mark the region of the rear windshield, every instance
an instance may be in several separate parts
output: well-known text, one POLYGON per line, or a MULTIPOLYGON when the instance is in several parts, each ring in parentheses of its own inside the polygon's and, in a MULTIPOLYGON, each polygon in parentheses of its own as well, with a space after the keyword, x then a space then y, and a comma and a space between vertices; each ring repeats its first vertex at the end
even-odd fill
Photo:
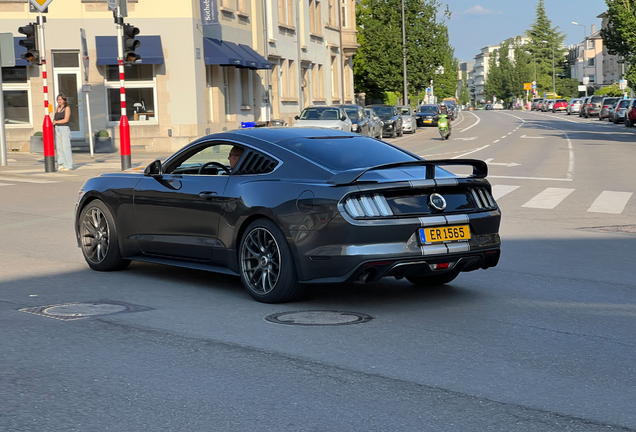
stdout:
POLYGON ((401 115, 407 115, 412 114, 411 109, 407 107, 405 108, 400 108, 399 110, 401 115))
POLYGON ((351 120, 356 121, 358 120, 358 109, 356 108, 347 108, 345 107, 344 109, 347 114, 351 120))
POLYGON ((292 151, 332 171, 343 171, 358 168, 366 168, 391 163, 418 160, 407 153, 386 143, 367 137, 359 136, 347 137, 339 138, 320 138, 316 139, 306 138, 295 138, 278 142, 279 145, 292 151))
POLYGON ((418 108, 418 112, 423 113, 437 113, 438 111, 438 110, 437 106, 421 106, 418 108))
POLYGON ((340 119, 341 115, 340 109, 333 107, 318 107, 314 108, 308 108, 302 111, 300 118, 302 120, 336 120, 340 119))
POLYGON ((618 98, 607 98, 603 100, 603 104, 606 105, 613 105, 620 99, 618 98))
POLYGON ((592 103, 601 103, 603 99, 601 96, 593 96, 590 101, 592 103))
POLYGON ((625 99, 623 101, 622 99, 619 106, 622 108, 628 107, 630 102, 629 100, 625 99))
POLYGON ((380 117, 392 117, 393 115, 393 107, 388 106, 386 107, 379 106, 373 108, 380 117))
POLYGON ((560 99, 555 102, 557 102, 561 103, 562 102, 567 102, 567 100, 565 99, 560 99))

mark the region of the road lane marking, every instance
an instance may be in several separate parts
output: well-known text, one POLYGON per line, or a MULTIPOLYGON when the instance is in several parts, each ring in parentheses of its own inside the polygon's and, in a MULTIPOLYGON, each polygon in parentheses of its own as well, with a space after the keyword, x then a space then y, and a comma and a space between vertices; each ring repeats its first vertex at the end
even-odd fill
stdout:
POLYGON ((543 209, 553 209, 576 189, 556 188, 546 188, 546 189, 527 202, 521 207, 543 209))
POLYGON ((0 183, 0 186, 12 186, 12 184, 4 183, 0 183))
POLYGON ((525 180, 531 180, 552 181, 569 181, 567 182, 574 181, 570 178, 551 178, 535 177, 513 176, 500 176, 488 175, 488 178, 508 179, 525 180))
POLYGON ((462 154, 452 158, 453 159, 457 159, 462 157, 476 152, 484 149, 490 146, 488 145, 486 145, 484 146, 462 154))
POLYGON ((515 162, 507 163, 497 163, 491 162, 495 159, 494 158, 490 158, 483 161, 489 165, 493 165, 510 167, 519 166, 522 164, 514 163, 515 162))
POLYGON ((596 199, 587 211, 590 212, 600 213, 621 214, 633 194, 634 193, 628 192, 603 191, 596 199))
POLYGON ((457 140, 470 141, 477 139, 479 137, 459 137, 457 138, 453 138, 453 140, 457 140))
POLYGON ((543 139, 546 137, 542 137, 530 136, 523 135, 519 138, 530 139, 543 139))
POLYGON ((0 175, 0 180, 14 182, 36 183, 42 184, 45 183, 57 183, 56 181, 40 179, 29 178, 25 177, 20 177, 10 176, 0 175))
POLYGON ((500 141, 499 139, 494 141, 492 142, 495 143, 496 143, 500 141))
POLYGON ((473 115, 477 120, 475 123, 468 127, 460 131, 460 132, 464 132, 475 126, 480 123, 481 119, 477 115, 472 112, 469 111, 469 113, 473 115))
POLYGON ((521 186, 499 185, 493 185, 492 188, 492 194, 495 200, 497 200, 509 193, 512 192, 520 187, 521 186))

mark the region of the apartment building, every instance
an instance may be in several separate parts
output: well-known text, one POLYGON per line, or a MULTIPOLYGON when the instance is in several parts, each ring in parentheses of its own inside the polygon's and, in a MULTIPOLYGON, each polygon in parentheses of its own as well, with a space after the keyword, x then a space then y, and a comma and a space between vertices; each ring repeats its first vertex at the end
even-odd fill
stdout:
POLYGON ((578 44, 568 46, 568 64, 570 68, 570 76, 577 79, 581 83, 583 83, 583 78, 587 76, 589 86, 599 87, 603 85, 605 80, 603 70, 604 65, 603 54, 604 50, 603 45, 603 40, 600 35, 600 31, 596 31, 596 25, 591 25, 591 36, 586 37, 583 41, 578 44))
MULTIPOLYGON (((354 100, 352 58, 357 49, 354 0, 185 0, 178 2, 163 0, 128 0, 128 16, 124 20, 140 29, 138 53, 142 60, 125 68, 127 110, 133 150, 173 151, 206 134, 239 128, 242 122, 268 122, 279 119, 288 123, 307 105, 350 102, 354 100)), ((89 121, 93 131, 105 129, 117 140, 120 115, 120 86, 117 65, 117 30, 107 0, 54 0, 49 4, 45 32, 49 101, 54 101, 56 93, 65 93, 72 110, 71 128, 74 147, 87 141, 89 121), (81 31, 84 30, 87 56, 83 54, 81 31)), ((44 103, 42 68, 31 65, 19 57, 25 48, 18 46, 18 28, 36 20, 37 14, 29 12, 29 4, 24 0, 1 0, 0 5, 0 31, 14 34, 17 66, 2 69, 7 141, 9 150, 29 151, 29 140, 34 133, 42 130, 44 103)))

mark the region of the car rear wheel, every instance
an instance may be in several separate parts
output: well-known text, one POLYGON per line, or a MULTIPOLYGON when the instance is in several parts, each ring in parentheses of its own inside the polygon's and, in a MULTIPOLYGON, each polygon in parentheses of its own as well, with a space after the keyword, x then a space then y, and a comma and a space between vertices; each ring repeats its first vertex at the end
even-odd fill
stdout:
POLYGON ((624 122, 625 127, 631 127, 631 121, 626 115, 624 122))
POLYGON ((258 219, 250 224, 246 230, 241 241, 239 251, 239 261, 241 281, 254 300, 265 303, 280 303, 294 300, 302 295, 303 287, 299 284, 292 253, 283 233, 274 222, 268 219, 258 219))
POLYGON ((417 277, 406 277, 407 280, 416 285, 420 287, 430 287, 439 286, 444 284, 449 283, 455 279, 459 274, 458 270, 440 275, 427 276, 417 277))
POLYGON ((128 266, 131 261, 123 259, 119 248, 116 225, 113 217, 107 206, 100 200, 92 201, 82 209, 78 223, 79 224, 80 246, 85 259, 88 264, 93 270, 104 271, 120 270, 128 266))

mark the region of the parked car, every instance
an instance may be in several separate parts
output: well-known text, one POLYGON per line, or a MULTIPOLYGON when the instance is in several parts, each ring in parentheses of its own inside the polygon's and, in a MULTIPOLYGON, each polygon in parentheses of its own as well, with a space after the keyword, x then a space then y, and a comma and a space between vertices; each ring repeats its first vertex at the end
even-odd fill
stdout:
POLYGON ((585 106, 583 115, 586 119, 592 116, 599 116, 602 107, 603 97, 594 95, 595 96, 591 96, 588 102, 585 106))
POLYGON ((366 107, 365 110, 366 113, 369 118, 370 124, 370 132, 371 130, 370 136, 381 139, 383 138, 382 133, 383 127, 383 123, 382 121, 375 111, 371 108, 366 107))
POLYGON ((542 111, 545 112, 551 111, 555 101, 554 99, 546 99, 542 105, 542 111))
POLYGON ((260 128, 243 129, 210 135, 190 143, 163 162, 155 160, 143 171, 126 171, 93 177, 82 186, 75 206, 74 224, 77 243, 89 268, 104 272, 123 269, 134 260, 237 275, 250 296, 259 302, 278 303, 298 299, 307 284, 373 282, 385 277, 404 278, 422 288, 449 283, 461 273, 497 266, 500 255, 500 210, 492 195, 485 162, 473 159, 427 160, 385 142, 349 132, 314 128, 260 128), (472 176, 456 176, 443 167, 455 165, 472 166, 472 176), (239 152, 231 168, 226 165, 228 152, 239 152))
POLYGON ((439 105, 429 104, 425 104, 418 107, 416 114, 416 120, 418 126, 423 126, 428 125, 437 126, 439 118, 440 110, 439 105))
POLYGON ((557 99, 554 104, 552 108, 552 112, 554 113, 558 111, 565 111, 567 110, 568 102, 566 99, 557 99))
POLYGON ((580 98, 571 98, 567 106, 567 114, 570 115, 574 113, 579 113, 580 111, 581 105, 583 100, 580 98))
POLYGON ((367 106, 374 109, 382 121, 383 123, 383 137, 390 137, 403 136, 403 120, 396 106, 378 104, 367 106))
POLYGON ((625 120, 625 114, 632 101, 631 99, 619 99, 610 110, 610 114, 609 115, 608 120, 616 124, 620 123, 620 122, 625 120))
POLYGON ((351 129, 352 132, 356 132, 362 135, 370 136, 370 124, 369 119, 365 112, 363 107, 356 105, 350 104, 352 105, 338 105, 344 110, 351 121, 352 124, 351 129))
POLYGON ((493 110, 503 110, 503 104, 501 102, 497 102, 493 104, 492 107, 493 110))
POLYGON ((537 104, 537 111, 543 111, 543 108, 546 102, 546 99, 540 99, 537 104))
POLYGON ((416 132, 417 126, 415 115, 412 108, 409 106, 399 106, 398 109, 402 117, 403 123, 403 128, 404 132, 407 132, 412 134, 416 132))
POLYGON ((621 99, 617 97, 607 97, 602 99, 601 106, 598 116, 599 116, 599 120, 602 121, 606 118, 609 118, 609 110, 621 99))
POLYGON ((299 116, 295 117, 296 121, 291 127, 321 127, 347 131, 351 131, 352 127, 352 122, 351 120, 343 109, 337 106, 311 106, 304 109, 299 116))
POLYGON ((531 111, 539 110, 539 105, 543 100, 543 98, 533 98, 531 106, 531 111))
POLYGON ((632 99, 632 100, 625 114, 625 117, 624 122, 626 127, 633 127, 636 123, 636 99, 632 99))
POLYGON ((585 97, 582 102, 581 105, 579 113, 579 117, 583 117, 585 113, 585 109, 589 103, 591 96, 587 96, 589 97, 585 97))
POLYGON ((486 110, 493 110, 493 105, 491 104, 486 104, 485 107, 486 110))

